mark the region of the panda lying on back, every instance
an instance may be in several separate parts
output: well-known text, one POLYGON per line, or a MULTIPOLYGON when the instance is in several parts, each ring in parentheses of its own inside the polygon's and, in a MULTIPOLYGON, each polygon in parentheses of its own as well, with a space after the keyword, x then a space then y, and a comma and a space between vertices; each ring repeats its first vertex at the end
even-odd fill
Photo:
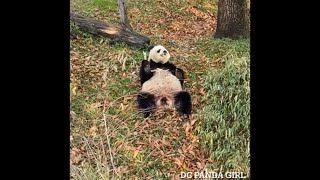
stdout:
POLYGON ((175 76, 168 70, 157 68, 151 71, 152 77, 148 80, 143 83, 141 92, 138 94, 137 99, 138 103, 138 107, 144 114, 145 118, 149 116, 154 110, 159 109, 163 109, 174 108, 183 115, 187 115, 191 114, 192 106, 191 96, 187 91, 183 90, 181 82, 178 80, 181 78, 182 74, 178 72, 175 76))
POLYGON ((154 74, 150 71, 157 69, 156 68, 167 70, 169 70, 173 75, 180 74, 182 75, 178 77, 181 84, 182 86, 183 84, 184 80, 184 72, 182 69, 178 68, 173 64, 169 62, 170 54, 167 49, 160 45, 156 45, 148 49, 152 49, 149 52, 148 60, 144 59, 141 64, 140 69, 140 77, 141 85, 146 81, 150 79, 153 75, 154 74))

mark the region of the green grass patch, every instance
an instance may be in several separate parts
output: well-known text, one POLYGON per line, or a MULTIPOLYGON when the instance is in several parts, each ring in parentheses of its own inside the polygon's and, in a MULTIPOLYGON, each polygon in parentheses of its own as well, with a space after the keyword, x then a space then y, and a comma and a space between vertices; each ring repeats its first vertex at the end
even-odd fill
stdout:
POLYGON ((198 48, 201 49, 206 56, 212 58, 222 58, 231 56, 240 57, 245 56, 249 56, 250 44, 249 40, 247 39, 236 40, 226 39, 214 39, 216 40, 209 39, 205 38, 207 39, 200 40, 197 45, 198 48))
POLYGON ((117 0, 94 0, 93 2, 93 6, 94 5, 101 9, 106 10, 117 10, 118 6, 117 4, 117 0))
POLYGON ((219 162, 216 168, 222 168, 223 171, 234 170, 239 170, 249 174, 249 153, 250 102, 250 89, 249 85, 250 75, 250 65, 249 42, 245 40, 232 41, 230 40, 212 40, 205 42, 201 42, 201 47, 208 56, 213 55, 221 57, 224 63, 223 67, 210 70, 203 75, 206 94, 204 98, 206 103, 204 110, 200 110, 199 113, 203 119, 201 123, 196 129, 201 139, 201 143, 203 147, 208 148, 212 159, 219 162), (206 48, 212 46, 212 51, 206 48))

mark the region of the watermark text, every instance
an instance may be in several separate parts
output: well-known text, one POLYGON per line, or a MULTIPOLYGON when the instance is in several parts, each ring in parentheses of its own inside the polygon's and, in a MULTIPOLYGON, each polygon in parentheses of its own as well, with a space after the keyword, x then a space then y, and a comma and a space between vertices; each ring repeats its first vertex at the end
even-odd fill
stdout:
POLYGON ((210 179, 220 179, 224 178, 229 179, 236 179, 234 178, 241 179, 245 179, 246 177, 244 173, 242 172, 207 172, 205 171, 199 172, 195 171, 197 172, 180 172, 180 178, 183 179, 187 179, 191 178, 198 179, 196 178, 203 179, 203 178, 210 179))

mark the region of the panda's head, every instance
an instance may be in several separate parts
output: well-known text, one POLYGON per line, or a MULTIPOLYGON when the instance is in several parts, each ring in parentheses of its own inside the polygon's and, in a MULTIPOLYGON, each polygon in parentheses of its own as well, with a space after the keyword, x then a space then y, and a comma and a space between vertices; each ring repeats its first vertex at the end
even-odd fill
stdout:
POLYGON ((154 61, 155 63, 159 63, 163 64, 168 62, 170 57, 169 51, 167 49, 160 45, 159 45, 152 47, 152 48, 149 52, 148 62, 149 61, 151 60, 154 61))

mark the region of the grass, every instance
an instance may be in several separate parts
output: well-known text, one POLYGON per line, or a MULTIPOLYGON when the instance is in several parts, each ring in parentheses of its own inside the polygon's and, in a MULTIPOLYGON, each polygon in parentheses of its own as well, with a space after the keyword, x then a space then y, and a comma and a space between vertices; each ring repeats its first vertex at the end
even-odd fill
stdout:
MULTIPOLYGON (((138 0, 128 2, 128 13, 130 22, 134 29, 150 37, 153 44, 161 44, 167 47, 171 53, 173 62, 185 70, 188 77, 185 88, 192 94, 193 114, 189 120, 183 120, 174 112, 159 112, 148 119, 143 119, 142 115, 137 111, 135 98, 140 89, 138 75, 139 65, 143 57, 142 52, 128 47, 122 44, 109 45, 107 39, 93 36, 80 30, 75 24, 70 25, 72 32, 77 35, 78 39, 71 41, 70 50, 71 76, 70 92, 71 96, 71 120, 70 155, 71 179, 171 179, 178 176, 181 171, 220 170, 235 170, 242 171, 248 175, 250 169, 249 164, 249 72, 250 57, 248 40, 213 40, 212 36, 215 26, 216 1, 212 2, 207 0, 175 1, 154 1, 138 0), (191 31, 193 25, 199 26, 202 31, 191 31), (155 10, 154 6, 161 7, 155 10)), ((71 0, 71 10, 80 14, 113 23, 118 21, 118 13, 116 1, 112 0, 71 0)))
POLYGON ((217 50, 208 50, 203 52, 217 56, 222 56, 222 60, 224 64, 223 68, 218 68, 211 71, 207 71, 204 76, 204 88, 207 94, 202 98, 207 102, 203 110, 199 112, 203 118, 203 121, 196 129, 201 139, 201 144, 205 147, 209 148, 209 152, 211 152, 211 157, 219 161, 217 168, 220 168, 224 171, 228 171, 235 170, 249 173, 249 159, 250 155, 249 148, 250 136, 249 132, 250 124, 250 88, 249 84, 250 78, 249 66, 250 62, 249 46, 249 42, 245 40, 234 41, 228 40, 218 40, 214 41, 210 41, 205 46, 213 47, 217 47, 217 50))

